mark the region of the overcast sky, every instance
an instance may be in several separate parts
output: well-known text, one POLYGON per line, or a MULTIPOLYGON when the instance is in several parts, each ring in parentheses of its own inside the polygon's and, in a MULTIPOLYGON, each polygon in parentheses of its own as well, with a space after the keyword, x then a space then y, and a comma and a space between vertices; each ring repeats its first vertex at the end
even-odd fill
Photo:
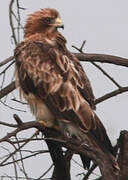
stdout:
MULTIPOLYGON (((80 46, 84 40, 88 40, 85 47, 85 52, 92 53, 97 53, 114 55, 128 58, 128 1, 126 0, 87 0, 76 1, 72 0, 35 0, 37 1, 29 0, 20 0, 21 7, 28 8, 21 13, 23 25, 28 14, 29 14, 40 9, 49 7, 52 8, 56 8, 60 12, 62 20, 65 26, 65 30, 61 31, 66 38, 68 42, 67 47, 72 51, 76 51, 70 46, 74 45, 80 47, 80 46)), ((116 143, 116 140, 119 135, 120 130, 124 129, 128 130, 128 93, 125 93, 99 104, 96 111, 101 120, 104 124, 112 141, 116 143)), ((1 0, 0 13, 1 20, 0 23, 0 61, 1 61, 13 54, 14 45, 10 41, 11 37, 11 33, 9 24, 8 13, 8 9, 9 1, 5 0, 1 0)), ((89 63, 83 63, 83 66, 92 84, 96 98, 101 96, 116 89, 115 85, 114 85, 98 70, 89 63)), ((113 65, 98 63, 119 83, 123 86, 128 86, 128 72, 127 68, 113 65)), ((16 113, 0 104, 0 113, 3 121, 9 121, 13 122, 12 114, 16 113)), ((31 121, 31 116, 26 113, 19 113, 23 118, 28 116, 31 121)), ((1 126, 1 133, 5 133, 1 126)), ((24 107, 25 110, 28 110, 27 107, 24 107)), ((17 104, 13 103, 16 108, 17 104)), ((31 175, 35 176, 36 172, 31 175)), ((13 102, 9 101, 10 105, 13 102)), ((6 78, 6 82, 8 81, 6 78)))

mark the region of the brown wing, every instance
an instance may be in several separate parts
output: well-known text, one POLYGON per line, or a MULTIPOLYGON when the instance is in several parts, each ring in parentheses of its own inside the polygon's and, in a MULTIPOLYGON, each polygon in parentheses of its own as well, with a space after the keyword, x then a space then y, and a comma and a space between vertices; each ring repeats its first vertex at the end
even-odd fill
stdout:
POLYGON ((83 84, 84 84, 83 88, 80 88, 78 87, 82 95, 87 101, 89 104, 90 104, 91 108, 95 110, 96 108, 94 101, 95 103, 95 99, 91 85, 91 84, 87 76, 78 60, 75 56, 75 55, 72 54, 72 59, 74 63, 75 67, 79 73, 79 75, 81 78, 83 84))
POLYGON ((50 45, 46 43, 34 42, 26 42, 20 44, 17 48, 15 52, 16 62, 20 84, 23 90, 26 94, 30 93, 30 92, 44 100, 47 99, 46 102, 49 108, 57 118, 63 118, 70 121, 75 121, 75 123, 79 124, 83 130, 88 130, 95 127, 95 120, 94 115, 88 103, 84 97, 83 92, 86 86, 85 83, 85 78, 83 78, 82 73, 83 73, 82 69, 78 62, 76 63, 80 66, 78 70, 75 65, 77 64, 70 60, 72 56, 68 53, 58 52, 57 48, 54 48, 50 45), (74 116, 73 120, 70 116, 74 116), (79 72, 80 67, 81 71, 79 75, 79 72))
POLYGON ((59 119, 59 121, 64 121, 68 123, 72 122, 80 129, 84 132, 90 132, 101 142, 112 152, 112 147, 105 130, 102 124, 99 120, 95 114, 87 101, 88 100, 92 101, 94 98, 91 88, 90 84, 82 68, 77 59, 75 59, 71 53, 67 51, 63 52, 60 50, 45 42, 44 43, 38 42, 23 42, 17 47, 15 51, 16 65, 18 73, 18 77, 21 87, 26 94, 32 93, 36 97, 37 97, 41 100, 46 103, 48 107, 56 119, 59 119))

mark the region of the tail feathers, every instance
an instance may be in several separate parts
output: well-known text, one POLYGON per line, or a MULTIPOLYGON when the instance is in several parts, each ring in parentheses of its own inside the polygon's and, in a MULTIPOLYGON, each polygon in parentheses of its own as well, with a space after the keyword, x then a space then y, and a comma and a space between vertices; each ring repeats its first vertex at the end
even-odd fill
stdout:
MULTIPOLYGON (((95 113, 96 128, 94 129, 92 129, 87 133, 90 140, 92 139, 99 147, 105 154, 107 154, 111 161, 112 161, 113 167, 118 170, 119 168, 117 163, 116 162, 114 157, 116 156, 116 151, 112 145, 110 140, 104 127, 102 123, 99 119, 97 115, 95 113)), ((82 155, 80 155, 81 160, 85 169, 89 169, 90 168, 90 164, 91 160, 90 158, 82 155)))
POLYGON ((105 149, 109 152, 114 156, 115 156, 115 152, 110 140, 104 127, 102 123, 99 119, 97 115, 95 113, 96 123, 96 127, 98 127, 94 130, 91 130, 90 132, 93 136, 94 137, 96 138, 97 143, 104 152, 104 148, 105 149))

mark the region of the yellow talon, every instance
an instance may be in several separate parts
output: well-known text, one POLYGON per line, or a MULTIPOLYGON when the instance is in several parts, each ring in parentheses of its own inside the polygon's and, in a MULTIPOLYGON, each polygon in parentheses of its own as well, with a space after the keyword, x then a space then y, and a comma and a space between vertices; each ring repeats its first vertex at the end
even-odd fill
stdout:
POLYGON ((40 120, 39 123, 43 126, 49 128, 53 128, 57 130, 58 132, 59 130, 59 126, 55 125, 52 126, 45 122, 46 121, 40 120))
POLYGON ((49 127, 47 123, 45 121, 41 120, 38 122, 45 127, 49 127))

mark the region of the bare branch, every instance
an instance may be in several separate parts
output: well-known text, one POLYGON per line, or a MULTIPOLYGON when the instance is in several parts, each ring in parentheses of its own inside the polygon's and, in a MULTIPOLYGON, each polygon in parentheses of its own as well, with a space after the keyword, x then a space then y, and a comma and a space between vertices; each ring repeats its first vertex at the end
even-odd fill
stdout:
POLYGON ((11 56, 1 62, 0 63, 0 67, 6 64, 14 59, 14 56, 11 56))
POLYGON ((15 108, 7 104, 1 100, 0 99, 0 103, 1 103, 8 108, 14 110, 22 112, 27 112, 24 110, 20 110, 22 109, 15 108))
MULTIPOLYGON (((19 149, 19 152, 21 160, 20 159, 22 167, 21 169, 20 167, 20 169, 26 178, 27 180, 28 178, 28 176, 25 169, 24 164, 22 153, 19 149)), ((15 137, 18 142, 18 139, 16 135, 15 137)), ((21 146, 19 145, 21 144, 17 143, 18 144, 18 148, 21 146)), ((18 122, 19 122, 19 121, 18 120, 18 122)), ((19 125, 20 125, 20 124, 19 123, 19 125)))
POLYGON ((105 73, 107 72, 102 69, 104 68, 102 68, 94 62, 92 62, 95 67, 96 67, 108 78, 119 88, 120 88, 122 87, 118 84, 120 83, 118 83, 113 79, 115 78, 113 78, 107 73, 105 73))
MULTIPOLYGON (((16 16, 14 12, 12 10, 12 14, 16 20, 20 27, 17 27, 17 28, 19 31, 21 26, 21 29, 25 29, 24 28, 17 17, 16 16)), ((18 34, 18 36, 19 36, 19 35, 18 34)), ((19 39, 19 38, 18 37, 18 39, 19 39)), ((19 40, 18 41, 19 43, 19 40)))
POLYGON ((0 91, 0 99, 7 95, 11 92, 16 89, 15 82, 14 80, 13 82, 8 85, 0 91))
POLYGON ((81 180, 88 180, 89 177, 97 166, 98 165, 94 164, 92 166, 85 175, 83 179, 81 180))
POLYGON ((17 128, 19 126, 16 124, 11 124, 0 121, 0 125, 2 125, 10 127, 17 128))
POLYGON ((102 54, 98 54, 84 53, 73 53, 80 61, 87 62, 85 61, 93 62, 108 63, 117 65, 122 66, 128 67, 128 59, 116 56, 102 54))
POLYGON ((13 10, 12 9, 14 1, 15 0, 11 0, 9 7, 9 17, 10 25, 12 33, 12 35, 15 45, 17 45, 17 43, 15 31, 13 22, 12 15, 13 10))
POLYGON ((0 164, 0 166, 3 166, 1 167, 13 164, 15 161, 15 163, 20 161, 23 160, 33 157, 34 157, 41 154, 47 153, 49 151, 42 150, 44 151, 40 151, 27 156, 21 158, 14 161, 12 161, 5 163, 0 164))
POLYGON ((106 100, 110 98, 123 93, 128 91, 128 86, 124 87, 122 87, 105 95, 97 99, 96 98, 95 104, 97 104, 106 100))
MULTIPOLYGON (((121 87, 108 73, 104 70, 102 69, 104 68, 102 68, 94 62, 90 62, 97 68, 108 78, 119 88, 121 87)), ((86 42, 87 41, 83 41, 83 42, 80 49, 75 46, 71 46, 73 47, 79 51, 79 52, 83 54, 83 49, 86 42)))
MULTIPOLYGON (((17 152, 27 144, 30 142, 29 139, 24 143, 19 147, 19 148, 14 151, 15 152, 9 153, 11 154, 0 163, 0 166, 3 164, 17 152)), ((30 138, 30 139, 36 136, 37 134, 37 132, 35 132, 30 138)), ((11 127, 11 126, 10 125, 10 127, 11 127)))
POLYGON ((15 61, 12 61, 1 73, 0 71, 0 75, 1 75, 7 71, 10 67, 10 66, 14 64, 15 61))
POLYGON ((16 121, 18 125, 19 126, 23 124, 23 123, 17 114, 14 114, 13 117, 16 121))
MULTIPOLYGON (((128 59, 123 58, 115 56, 107 55, 99 54, 95 54, 79 53, 74 53, 79 60, 82 61, 88 61, 93 62, 95 61, 103 63, 111 63, 117 65, 124 66, 128 67, 128 59)), ((0 99, 2 98, 12 91, 16 88, 15 85, 15 84, 13 81, 12 83, 2 90, 0 92, 0 99)), ((5 62, 9 60, 9 61, 13 59, 13 57, 11 57, 9 58, 0 64, 0 65, 4 65, 5 62)), ((122 91, 119 92, 122 93, 122 91)))
MULTIPOLYGON (((18 132, 31 128, 36 128, 42 132, 47 134, 47 140, 54 141, 58 142, 63 144, 63 146, 76 152, 90 157, 96 164, 98 164, 105 180, 111 180, 115 180, 117 176, 115 173, 116 172, 117 174, 118 170, 116 168, 115 170, 112 164, 114 164, 110 161, 112 160, 106 153, 102 152, 99 148, 97 150, 95 142, 91 141, 90 142, 87 135, 87 139, 85 140, 85 144, 82 144, 77 140, 73 138, 68 138, 63 136, 59 133, 54 130, 45 128, 38 122, 36 121, 32 121, 30 122, 24 123, 15 130, 8 134, 0 140, 0 142, 6 141, 7 143, 9 139, 9 138, 16 135, 18 132), (93 142, 94 144, 91 143, 93 142), (89 145, 86 145, 87 144, 89 145), (109 176, 108 175, 109 173, 109 176), (107 179, 106 178, 107 176, 107 179)), ((115 164, 116 166, 116 162, 114 162, 115 164)))
POLYGON ((24 105, 28 105, 28 103, 20 101, 14 98, 11 99, 11 100, 24 105))
POLYGON ((120 149, 118 158, 118 162, 121 170, 120 173, 120 180, 126 180, 128 177, 128 131, 124 131, 126 130, 122 131, 121 130, 120 136, 118 142, 119 149, 120 149))
POLYGON ((37 179, 39 180, 43 177, 52 169, 53 165, 52 163, 49 168, 39 177, 37 179))

